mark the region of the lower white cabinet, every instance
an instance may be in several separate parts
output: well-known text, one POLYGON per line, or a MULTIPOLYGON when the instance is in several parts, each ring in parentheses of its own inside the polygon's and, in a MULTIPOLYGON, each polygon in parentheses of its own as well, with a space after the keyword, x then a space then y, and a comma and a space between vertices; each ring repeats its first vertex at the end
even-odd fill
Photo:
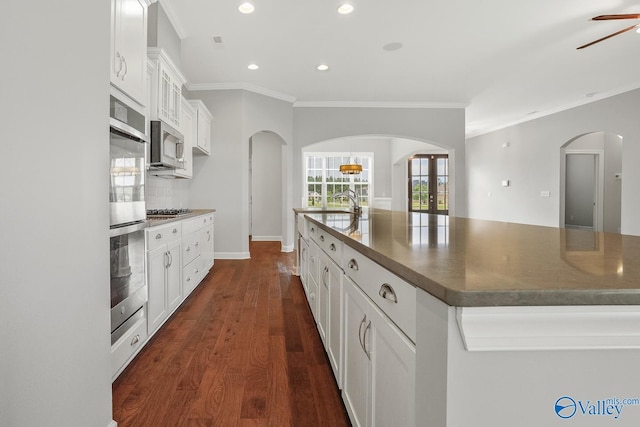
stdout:
POLYGON ((178 224, 160 229, 151 229, 147 231, 149 240, 150 241, 163 239, 164 234, 177 234, 176 238, 163 245, 148 251, 147 255, 148 293, 148 331, 149 335, 156 331, 164 322, 175 308, 182 302, 182 242, 178 224))
POLYGON ((324 343, 326 352, 338 386, 340 389, 342 386, 342 364, 343 318, 342 314, 343 310, 342 269, 326 254, 320 251, 320 282, 318 286, 319 299, 318 304, 318 328, 324 343))
POLYGON ((343 399, 353 425, 361 427, 406 426, 415 426, 415 346, 406 336, 350 279, 344 278, 345 301, 344 320, 344 356, 343 399))
POLYGON ((299 238, 299 264, 298 268, 299 276, 304 288, 305 292, 307 292, 307 278, 308 274, 309 252, 309 243, 303 238, 299 238))

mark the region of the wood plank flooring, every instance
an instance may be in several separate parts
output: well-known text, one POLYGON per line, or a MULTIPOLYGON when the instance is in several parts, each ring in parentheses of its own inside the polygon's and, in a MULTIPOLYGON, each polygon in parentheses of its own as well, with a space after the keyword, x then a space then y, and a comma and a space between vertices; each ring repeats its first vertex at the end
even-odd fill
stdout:
POLYGON ((273 242, 251 242, 251 260, 217 260, 212 271, 113 384, 113 417, 120 427, 211 427, 215 426, 268 427, 349 426, 350 424, 298 277, 290 275, 294 254, 280 252, 280 244, 273 242))

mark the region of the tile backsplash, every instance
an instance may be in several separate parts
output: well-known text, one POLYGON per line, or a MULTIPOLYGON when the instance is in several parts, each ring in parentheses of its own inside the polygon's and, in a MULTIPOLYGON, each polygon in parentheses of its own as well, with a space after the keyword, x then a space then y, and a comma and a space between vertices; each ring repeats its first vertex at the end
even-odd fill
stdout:
POLYGON ((147 174, 147 178, 145 194, 146 198, 146 209, 177 208, 190 208, 188 194, 188 180, 182 179, 163 178, 147 174))

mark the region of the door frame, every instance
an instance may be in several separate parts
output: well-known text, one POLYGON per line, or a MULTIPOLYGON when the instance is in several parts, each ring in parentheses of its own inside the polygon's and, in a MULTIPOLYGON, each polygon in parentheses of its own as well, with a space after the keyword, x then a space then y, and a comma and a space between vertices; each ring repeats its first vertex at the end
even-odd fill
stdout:
POLYGON ((595 159, 595 174, 596 182, 594 190, 594 217, 593 221, 594 227, 594 231, 603 231, 604 225, 604 150, 592 149, 567 149, 563 150, 562 161, 563 168, 562 175, 562 184, 560 190, 561 191, 560 206, 561 213, 560 218, 561 222, 560 224, 562 228, 566 227, 565 219, 566 199, 566 191, 567 155, 593 155, 595 159))

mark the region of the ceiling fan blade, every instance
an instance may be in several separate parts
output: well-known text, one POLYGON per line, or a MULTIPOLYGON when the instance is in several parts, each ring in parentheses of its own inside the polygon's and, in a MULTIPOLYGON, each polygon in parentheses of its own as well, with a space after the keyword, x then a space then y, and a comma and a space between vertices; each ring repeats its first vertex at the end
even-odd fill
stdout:
POLYGON ((640 14, 613 14, 609 15, 600 15, 592 18, 592 20, 596 21, 605 20, 613 20, 634 19, 640 19, 640 14))
POLYGON ((610 38, 634 29, 640 27, 640 24, 635 24, 611 34, 596 40, 584 45, 577 48, 577 50, 579 50, 590 46, 610 38))

